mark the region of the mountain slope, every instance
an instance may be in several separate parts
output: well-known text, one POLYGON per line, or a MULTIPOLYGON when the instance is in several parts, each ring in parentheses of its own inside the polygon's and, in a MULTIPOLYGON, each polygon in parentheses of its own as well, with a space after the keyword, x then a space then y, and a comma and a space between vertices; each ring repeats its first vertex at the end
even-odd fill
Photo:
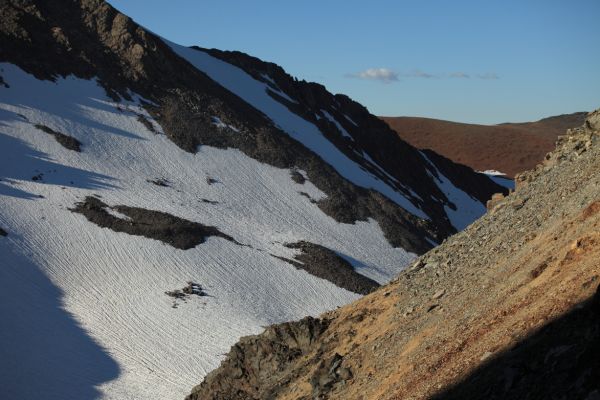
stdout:
POLYGON ((600 391, 598 348, 600 329, 598 319, 600 292, 600 110, 589 115, 584 125, 561 137, 555 150, 535 169, 517 176, 517 190, 495 204, 486 215, 416 261, 389 284, 345 307, 326 313, 319 319, 310 318, 270 327, 261 335, 242 338, 232 349, 220 368, 210 373, 188 399, 307 399, 311 398, 344 399, 490 399, 595 398, 600 391))
POLYGON ((484 201, 503 188, 473 171, 430 152, 421 152, 399 139, 384 123, 344 96, 330 94, 322 86, 296 81, 274 66, 241 54, 239 58, 257 63, 251 68, 221 53, 177 46, 149 32, 101 0, 43 2, 16 0, 0 3, 0 274, 0 317, 10 329, 0 330, 0 392, 10 398, 182 398, 199 378, 217 366, 223 354, 240 336, 257 332, 265 325, 319 313, 351 301, 386 282, 415 258, 484 213, 484 201))
POLYGON ((508 123, 496 125, 482 125, 459 123, 433 119, 413 117, 382 117, 398 134, 402 138, 417 148, 433 150, 455 161, 469 166, 477 171, 494 170, 502 172, 511 177, 520 172, 530 169, 543 160, 544 156, 554 148, 556 139, 567 129, 581 126, 587 113, 579 112, 546 118, 535 122, 521 123, 508 123))

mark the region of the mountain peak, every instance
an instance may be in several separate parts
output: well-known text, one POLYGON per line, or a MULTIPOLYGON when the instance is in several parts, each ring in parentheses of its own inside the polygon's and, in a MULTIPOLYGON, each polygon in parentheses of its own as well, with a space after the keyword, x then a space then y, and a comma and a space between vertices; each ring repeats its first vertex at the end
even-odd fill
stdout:
MULTIPOLYGON (((20 370, 1 368, 9 397, 87 398, 98 397, 161 398, 184 397, 191 386, 218 365, 222 354, 241 336, 259 332, 262 326, 324 312, 352 301, 385 283, 422 254, 483 215, 486 202, 494 192, 508 192, 486 176, 429 151, 421 151, 401 140, 387 125, 347 96, 330 94, 324 86, 295 79, 278 66, 241 53, 180 46, 150 32, 102 0, 50 1, 11 0, 0 4, 3 23, 0 29, 0 171, 1 233, 0 239, 2 308, 0 316, 12 330, 0 332, 0 342, 15 345, 1 352, 8 365, 21 365, 20 370), (22 293, 35 293, 35 301, 22 302, 22 293), (36 376, 40 379, 23 385, 22 376, 36 376), (26 347, 31 358, 21 357, 26 347)), ((299 342, 325 328, 319 321, 303 332, 287 332, 299 342)))

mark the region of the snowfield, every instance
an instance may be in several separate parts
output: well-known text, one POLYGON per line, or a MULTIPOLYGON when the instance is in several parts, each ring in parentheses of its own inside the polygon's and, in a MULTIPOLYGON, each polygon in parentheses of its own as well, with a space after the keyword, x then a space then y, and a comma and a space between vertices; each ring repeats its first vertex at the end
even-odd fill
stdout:
MULTIPOLYGON (((365 170, 358 164, 348 157, 323 135, 315 125, 292 112, 285 106, 268 95, 269 86, 263 82, 256 80, 241 69, 216 58, 202 51, 178 45, 163 39, 172 49, 176 53, 212 79, 256 108, 272 120, 275 125, 318 155, 325 161, 335 168, 340 175, 358 186, 376 190, 419 218, 430 219, 428 215, 412 203, 409 198, 365 170)), ((344 136, 352 137, 327 111, 321 110, 329 120, 335 123, 344 136)))
POLYGON ((420 152, 421 156, 427 161, 429 165, 435 172, 437 176, 428 172, 440 190, 444 193, 448 200, 454 204, 455 208, 445 205, 444 208, 451 223, 458 231, 462 230, 486 212, 486 207, 478 200, 470 196, 469 194, 458 188, 446 177, 441 173, 424 153, 420 152))
MULTIPOLYGON (((238 151, 201 147, 196 154, 185 153, 162 134, 151 133, 137 118, 141 113, 160 131, 160 127, 135 101, 114 103, 96 82, 69 77, 52 82, 38 80, 10 64, 0 64, 3 77, 10 87, 0 89, 0 227, 9 233, 0 242, 0 392, 8 399, 181 399, 214 367, 240 336, 257 333, 266 325, 320 313, 356 299, 356 295, 271 256, 294 257, 295 251, 282 244, 305 240, 325 246, 354 263, 364 275, 383 284, 413 259, 415 255, 389 245, 376 221, 339 224, 298 192, 305 192, 315 199, 326 196, 311 183, 297 184, 290 177, 290 171, 262 164, 238 151), (109 206, 122 205, 157 210, 217 228, 246 247, 214 236, 191 250, 179 250, 155 240, 98 227, 69 208, 93 194, 109 206), (189 280, 199 283, 209 296, 175 302, 164 292, 183 288, 189 280), (54 138, 33 125, 42 124, 82 142, 81 153, 63 148, 54 138), (162 187, 147 181, 159 179, 169 183, 162 187)), ((397 192, 358 167, 322 136, 315 126, 290 113, 266 94, 266 85, 258 86, 237 76, 227 87, 266 112, 274 121, 333 165, 348 179, 383 192, 418 215, 423 213, 397 192)), ((197 50, 177 49, 195 65, 206 64, 212 78, 226 85, 240 71, 197 50)))

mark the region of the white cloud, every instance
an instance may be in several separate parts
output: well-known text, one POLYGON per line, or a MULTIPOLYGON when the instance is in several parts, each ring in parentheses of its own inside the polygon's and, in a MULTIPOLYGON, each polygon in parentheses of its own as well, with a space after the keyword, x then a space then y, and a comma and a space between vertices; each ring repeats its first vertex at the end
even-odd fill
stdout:
POLYGON ((351 77, 368 80, 376 80, 380 81, 384 83, 390 83, 398 80, 398 73, 394 71, 387 68, 369 68, 369 69, 353 74, 348 75, 351 77))
POLYGON ((445 73, 435 74, 416 69, 410 72, 399 72, 386 68, 370 68, 360 72, 346 75, 348 77, 369 80, 376 80, 385 83, 390 83, 401 80, 399 78, 442 79, 454 78, 465 79, 470 79, 471 77, 484 80, 495 80, 500 78, 497 73, 492 72, 472 74, 466 72, 458 71, 450 73, 445 73))

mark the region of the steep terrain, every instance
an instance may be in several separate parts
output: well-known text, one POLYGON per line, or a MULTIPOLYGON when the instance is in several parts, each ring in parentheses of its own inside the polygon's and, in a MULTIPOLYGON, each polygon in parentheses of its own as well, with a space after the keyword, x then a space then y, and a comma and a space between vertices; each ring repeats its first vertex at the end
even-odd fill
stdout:
POLYGON ((382 117, 398 134, 401 138, 416 147, 423 149, 431 149, 453 161, 467 165, 478 171, 494 170, 502 172, 512 178, 517 173, 534 168, 536 164, 542 161, 545 155, 553 149, 556 139, 568 129, 580 126, 585 118, 586 112, 575 113, 545 118, 536 122, 520 123, 508 123, 496 125, 478 125, 415 117, 382 117))
POLYGON ((584 125, 561 136, 555 149, 535 169, 516 176, 517 190, 506 198, 495 199, 486 215, 420 258, 387 285, 353 303, 315 318, 271 326, 263 334, 243 338, 233 347, 220 368, 212 372, 192 392, 188 399, 439 399, 596 399, 600 394, 600 239, 600 114, 599 110, 589 115, 584 125))
POLYGON ((487 199, 504 189, 489 179, 430 151, 419 151, 399 138, 386 124, 344 95, 331 95, 324 87, 291 78, 279 67, 243 54, 183 47, 156 36, 101 0, 51 1, 12 0, 0 2, 0 312, 4 328, 0 330, 0 391, 2 397, 23 399, 140 398, 182 398, 196 382, 219 364, 223 354, 240 336, 259 332, 265 325, 317 314, 355 300, 386 282, 422 254, 484 213, 487 199))

